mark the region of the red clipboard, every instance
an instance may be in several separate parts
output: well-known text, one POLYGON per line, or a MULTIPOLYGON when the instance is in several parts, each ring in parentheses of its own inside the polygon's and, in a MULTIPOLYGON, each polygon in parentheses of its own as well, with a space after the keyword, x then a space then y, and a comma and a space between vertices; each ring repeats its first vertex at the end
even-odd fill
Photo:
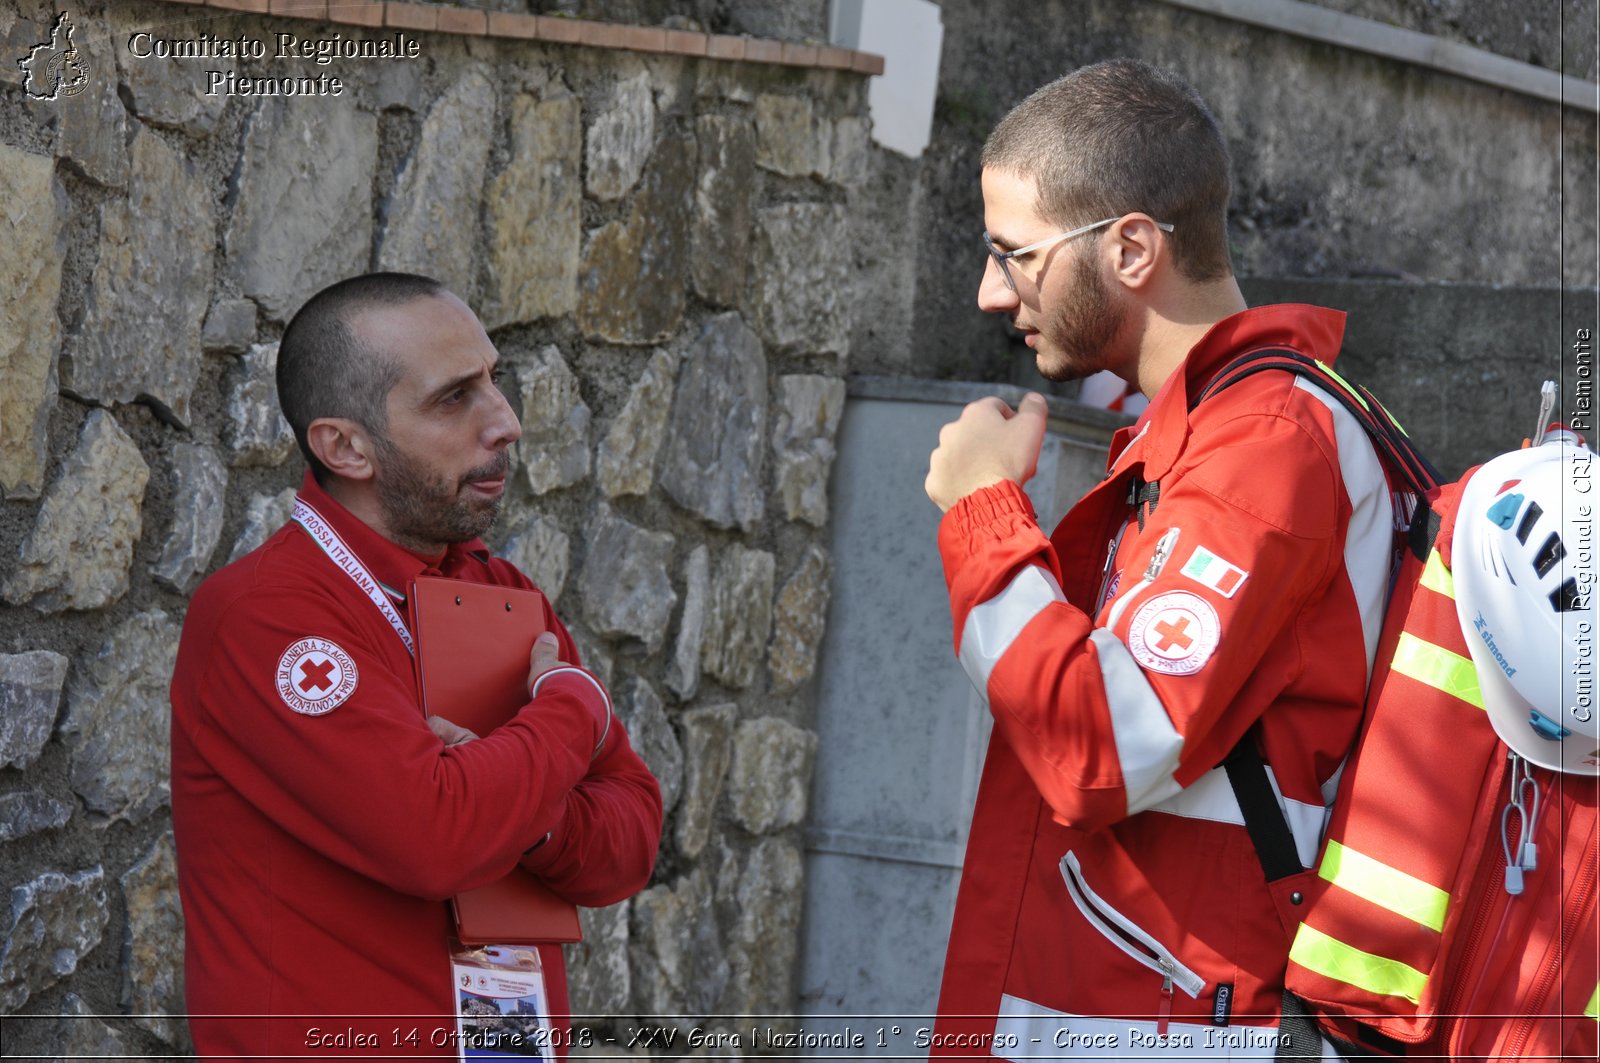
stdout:
MULTIPOLYGON (((505 722, 527 703, 528 660, 535 637, 547 630, 545 597, 536 590, 471 583, 439 577, 418 577, 410 587, 411 620, 416 646, 415 667, 425 713, 441 716, 484 737, 505 722)), ((456 895, 452 900, 457 936, 465 945, 571 943, 582 940, 576 907, 557 896, 530 873, 516 868, 495 883, 456 895)))

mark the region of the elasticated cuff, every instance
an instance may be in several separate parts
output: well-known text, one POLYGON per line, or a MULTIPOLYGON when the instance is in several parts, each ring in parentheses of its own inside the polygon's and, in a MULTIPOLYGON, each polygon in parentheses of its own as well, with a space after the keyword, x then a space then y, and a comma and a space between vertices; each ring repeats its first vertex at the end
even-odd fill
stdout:
POLYGON ((1020 485, 1009 479, 979 489, 963 497, 945 514, 943 531, 965 541, 979 540, 986 541, 1009 538, 1021 524, 1036 526, 1037 522, 1032 503, 1020 485))
POLYGON ((591 755, 591 761, 603 750, 609 731, 612 714, 611 699, 603 684, 589 672, 576 666, 562 665, 545 672, 536 678, 530 688, 530 695, 534 700, 543 694, 560 693, 574 696, 592 713, 596 727, 597 740, 591 755))

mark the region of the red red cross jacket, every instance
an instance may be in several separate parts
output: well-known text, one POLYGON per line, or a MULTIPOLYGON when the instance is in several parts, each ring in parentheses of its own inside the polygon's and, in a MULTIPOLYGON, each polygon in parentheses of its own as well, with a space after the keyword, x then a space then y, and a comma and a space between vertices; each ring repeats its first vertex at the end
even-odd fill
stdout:
POLYGON ((1245 310, 1213 326, 1135 424, 1115 437, 1107 478, 1076 505, 1047 540, 1019 487, 1001 483, 952 506, 939 531, 960 660, 993 711, 994 728, 970 833, 932 1045, 934 1055, 1145 1057, 1177 1048, 1242 1058, 1273 1055, 1287 939, 1220 762, 1253 725, 1306 865, 1315 859, 1335 776, 1355 734, 1381 621, 1394 540, 1394 502, 1381 467, 1361 425, 1315 386, 1285 373, 1257 373, 1189 411, 1190 398, 1232 357, 1260 348, 1289 348, 1332 363, 1343 332, 1343 314, 1306 305, 1245 310), (1159 495, 1139 525, 1129 503, 1133 480, 1159 481, 1159 495))
MULTIPOLYGON (((508 723, 476 740, 446 749, 424 722, 407 645, 373 601, 329 559, 300 525, 290 522, 257 550, 208 578, 190 602, 172 685, 172 804, 186 932, 185 990, 197 1052, 211 1058, 377 1055, 456 1056, 446 897, 502 876, 550 831, 550 839, 523 862, 554 890, 581 905, 611 904, 643 888, 652 869, 663 818, 658 786, 615 723, 598 758, 589 762, 598 737, 597 686, 575 670, 542 685, 538 696, 508 723), (321 673, 294 675, 292 659, 307 639, 315 639, 321 673)), ((530 587, 528 579, 477 541, 451 547, 432 565, 376 534, 306 478, 301 494, 359 557, 380 588, 401 591, 418 575, 442 575, 478 583, 530 587)), ((540 948, 552 1012, 569 1011, 560 947, 540 948)), ((545 619, 559 637, 561 660, 577 662, 577 648, 552 611, 545 619)))

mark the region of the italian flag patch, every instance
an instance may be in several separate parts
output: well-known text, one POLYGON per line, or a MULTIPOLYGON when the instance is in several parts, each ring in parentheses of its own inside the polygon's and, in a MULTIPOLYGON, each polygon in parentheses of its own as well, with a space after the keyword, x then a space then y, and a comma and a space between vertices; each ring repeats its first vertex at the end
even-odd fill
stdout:
POLYGON ((1228 598, 1232 597, 1248 576, 1248 572, 1223 559, 1202 546, 1197 546, 1190 558, 1181 571, 1183 575, 1228 598))

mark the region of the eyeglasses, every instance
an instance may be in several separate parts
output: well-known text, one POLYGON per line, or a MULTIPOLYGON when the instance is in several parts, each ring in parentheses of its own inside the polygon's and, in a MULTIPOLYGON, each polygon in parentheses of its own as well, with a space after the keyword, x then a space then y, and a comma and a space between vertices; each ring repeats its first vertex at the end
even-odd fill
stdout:
MULTIPOLYGON (((1003 278, 1009 289, 1016 291, 1016 284, 1011 272, 1008 260, 1112 224, 1121 219, 1124 215, 1106 219, 1049 237, 1045 239, 1011 251, 1001 251, 996 248, 989 233, 984 231, 983 239, 988 252, 996 263, 1003 278)), ((1156 223, 1158 227, 1165 232, 1172 233, 1174 226, 1170 223, 1156 223)))

